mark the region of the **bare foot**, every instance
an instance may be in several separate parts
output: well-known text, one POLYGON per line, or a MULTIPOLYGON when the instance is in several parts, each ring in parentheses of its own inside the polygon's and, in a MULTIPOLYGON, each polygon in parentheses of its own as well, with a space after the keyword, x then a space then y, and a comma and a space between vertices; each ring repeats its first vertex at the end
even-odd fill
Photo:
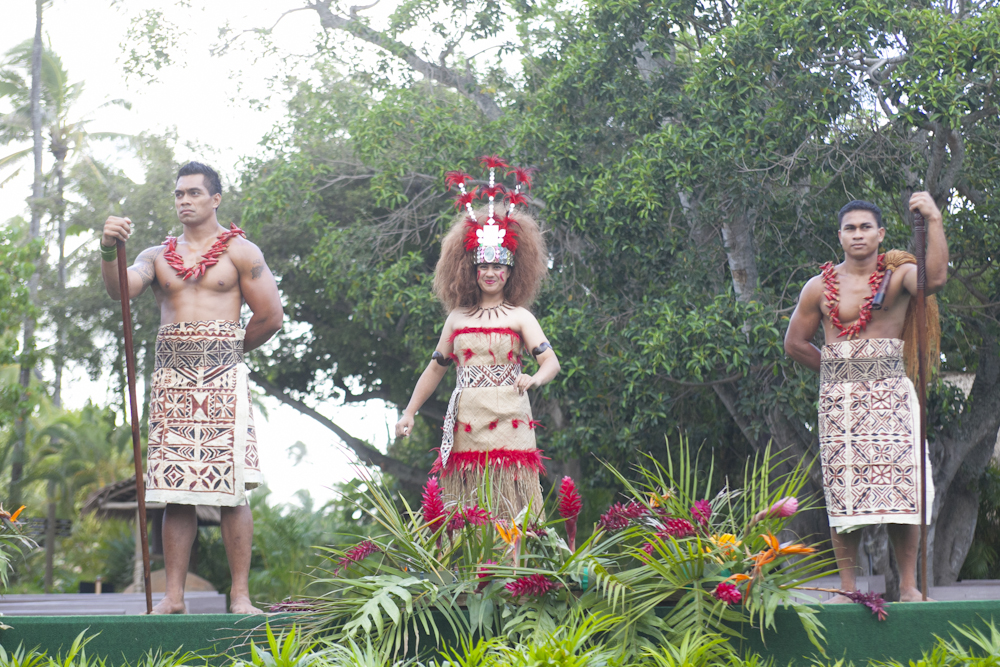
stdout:
MULTIPOLYGON (((923 597, 921 592, 918 588, 900 589, 900 602, 923 602, 923 597)), ((936 601, 929 597, 928 596, 927 601, 936 601)))
POLYGON ((182 601, 176 601, 166 597, 165 597, 153 607, 152 614, 157 615, 180 614, 187 614, 186 604, 182 601))
POLYGON ((829 599, 824 601, 823 604, 849 604, 854 602, 846 596, 842 594, 837 594, 829 599))
POLYGON ((230 613, 239 614, 262 614, 263 612, 259 609, 253 606, 249 598, 244 596, 232 598, 230 605, 230 613))

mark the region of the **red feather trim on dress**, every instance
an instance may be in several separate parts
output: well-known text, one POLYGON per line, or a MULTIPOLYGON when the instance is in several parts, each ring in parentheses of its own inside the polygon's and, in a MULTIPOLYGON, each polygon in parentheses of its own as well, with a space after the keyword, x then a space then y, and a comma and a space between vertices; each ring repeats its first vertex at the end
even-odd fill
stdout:
POLYGON ((446 466, 441 465, 440 455, 431 470, 431 475, 443 471, 442 475, 449 475, 459 471, 482 470, 487 464, 495 468, 509 468, 513 467, 524 468, 540 474, 546 473, 543 460, 549 458, 542 455, 542 450, 517 450, 495 449, 487 451, 472 451, 458 452, 452 451, 446 466))

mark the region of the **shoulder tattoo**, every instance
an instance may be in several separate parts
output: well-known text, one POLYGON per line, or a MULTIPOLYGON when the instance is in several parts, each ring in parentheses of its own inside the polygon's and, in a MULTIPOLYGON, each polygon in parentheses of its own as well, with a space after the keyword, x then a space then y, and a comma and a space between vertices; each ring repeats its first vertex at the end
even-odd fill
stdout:
POLYGON ((251 269, 251 279, 258 279, 262 275, 265 265, 263 259, 257 258, 252 262, 251 269))
POLYGON ((144 287, 148 287, 156 279, 154 262, 156 258, 160 253, 159 248, 151 251, 145 251, 137 256, 136 260, 133 267, 141 279, 144 287))

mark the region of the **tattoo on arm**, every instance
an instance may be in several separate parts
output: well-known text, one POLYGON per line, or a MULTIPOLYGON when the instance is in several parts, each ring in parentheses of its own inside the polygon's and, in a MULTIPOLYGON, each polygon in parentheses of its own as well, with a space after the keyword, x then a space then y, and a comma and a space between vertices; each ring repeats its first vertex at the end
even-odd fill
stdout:
POLYGON ((135 263, 131 269, 134 269, 141 280, 143 289, 151 285, 155 280, 156 276, 154 263, 156 258, 160 253, 159 250, 152 252, 144 252, 137 256, 135 263))
POLYGON ((262 274, 265 266, 263 260, 258 258, 253 261, 251 268, 251 279, 255 279, 259 278, 262 274))
POLYGON ((149 286, 153 281, 155 277, 155 270, 151 261, 147 258, 142 259, 137 261, 135 265, 136 272, 140 277, 144 288, 149 286))

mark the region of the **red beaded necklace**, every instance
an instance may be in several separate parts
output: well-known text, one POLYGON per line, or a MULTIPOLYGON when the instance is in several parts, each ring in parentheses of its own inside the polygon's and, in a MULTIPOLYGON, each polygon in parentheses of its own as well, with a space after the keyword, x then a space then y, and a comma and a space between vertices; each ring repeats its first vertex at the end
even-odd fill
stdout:
POLYGON ((177 238, 168 236, 162 245, 168 246, 163 256, 169 266, 175 270, 177 276, 184 280, 192 277, 197 279, 204 275, 208 268, 218 263, 220 257, 227 249, 229 240, 237 236, 247 237, 245 232, 232 223, 229 231, 221 233, 210 249, 202 255, 201 259, 192 267, 185 267, 183 259, 176 251, 177 243, 177 238))
POLYGON ((834 327, 841 331, 837 338, 847 336, 849 340, 864 330, 872 317, 872 301, 884 278, 886 268, 885 253, 878 256, 876 269, 871 275, 868 282, 872 290, 872 294, 864 298, 857 321, 849 327, 845 328, 842 324, 839 317, 839 281, 833 262, 827 262, 821 266, 823 280, 825 285, 824 294, 829 310, 830 320, 834 327))

